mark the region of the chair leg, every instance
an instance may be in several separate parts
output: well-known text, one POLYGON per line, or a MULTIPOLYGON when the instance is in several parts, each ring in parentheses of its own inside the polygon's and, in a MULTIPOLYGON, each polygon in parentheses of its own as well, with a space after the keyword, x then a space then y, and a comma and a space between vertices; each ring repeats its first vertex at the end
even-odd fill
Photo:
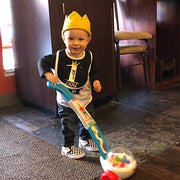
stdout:
POLYGON ((117 44, 115 46, 115 81, 116 91, 115 95, 116 101, 119 101, 119 91, 122 85, 121 75, 120 62, 120 58, 119 49, 118 42, 116 42, 117 44))
POLYGON ((150 52, 148 52, 147 55, 147 71, 148 77, 148 81, 151 82, 150 68, 150 52))
POLYGON ((118 97, 120 86, 121 88, 121 73, 119 68, 120 68, 119 63, 119 59, 116 54, 115 61, 115 84, 116 90, 115 95, 116 101, 119 101, 119 97, 118 97))
POLYGON ((117 89, 119 90, 121 88, 122 84, 121 74, 120 63, 120 57, 117 57, 117 58, 116 62, 117 60, 116 64, 117 72, 116 70, 117 76, 117 89))
POLYGON ((148 76, 149 72, 149 68, 147 68, 147 64, 148 56, 147 58, 148 54, 146 53, 142 53, 143 66, 144 76, 145 83, 145 87, 148 93, 149 91, 149 81, 148 76))

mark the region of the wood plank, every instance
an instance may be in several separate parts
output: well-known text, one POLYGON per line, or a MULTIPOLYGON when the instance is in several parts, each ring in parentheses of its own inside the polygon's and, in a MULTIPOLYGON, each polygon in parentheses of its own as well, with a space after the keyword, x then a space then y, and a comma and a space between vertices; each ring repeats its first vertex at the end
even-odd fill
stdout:
POLYGON ((164 180, 170 180, 168 179, 175 180, 179 180, 180 178, 180 173, 179 175, 180 169, 180 165, 178 168, 177 164, 176 164, 172 162, 162 158, 158 156, 154 157, 156 158, 151 159, 147 162, 143 164, 140 168, 147 172, 151 172, 153 176, 154 175, 155 175, 164 180))
MULTIPOLYGON (((174 146, 170 148, 161 153, 160 156, 161 157, 165 159, 174 163, 175 164, 177 164, 177 166, 180 166, 180 146, 174 146)), ((180 171, 179 172, 180 174, 180 171)))
POLYGON ((144 163, 138 166, 136 171, 133 176, 128 179, 131 180, 140 180, 144 179, 149 180, 180 180, 180 146, 179 144, 177 145, 167 149, 158 155, 150 159, 144 163))
POLYGON ((136 172, 129 178, 126 180, 162 180, 162 179, 154 174, 153 174, 149 172, 147 172, 141 169, 142 168, 137 168, 136 172))

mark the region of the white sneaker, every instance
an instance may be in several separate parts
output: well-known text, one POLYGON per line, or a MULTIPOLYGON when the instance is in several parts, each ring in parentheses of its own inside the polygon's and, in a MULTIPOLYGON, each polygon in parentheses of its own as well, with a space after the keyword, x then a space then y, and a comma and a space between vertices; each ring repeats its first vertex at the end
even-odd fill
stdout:
POLYGON ((77 147, 73 145, 74 146, 66 147, 62 147, 61 152, 61 154, 67 157, 75 159, 79 159, 85 156, 85 154, 82 150, 77 147))
POLYGON ((79 147, 82 148, 86 149, 86 150, 94 152, 99 150, 98 149, 96 145, 92 139, 87 140, 83 140, 79 138, 79 147))

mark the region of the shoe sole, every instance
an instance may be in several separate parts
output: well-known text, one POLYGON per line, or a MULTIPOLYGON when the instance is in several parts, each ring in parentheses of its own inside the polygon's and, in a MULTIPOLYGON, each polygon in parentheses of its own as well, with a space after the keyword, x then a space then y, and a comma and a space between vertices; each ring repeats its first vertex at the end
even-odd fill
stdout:
POLYGON ((68 154, 65 154, 61 153, 61 155, 62 155, 69 158, 74 159, 79 159, 84 157, 85 155, 85 153, 81 154, 83 155, 76 156, 72 156, 68 154))
POLYGON ((89 149, 85 146, 81 145, 81 143, 79 143, 78 147, 88 151, 91 152, 98 152, 98 149, 93 149, 91 150, 89 149))

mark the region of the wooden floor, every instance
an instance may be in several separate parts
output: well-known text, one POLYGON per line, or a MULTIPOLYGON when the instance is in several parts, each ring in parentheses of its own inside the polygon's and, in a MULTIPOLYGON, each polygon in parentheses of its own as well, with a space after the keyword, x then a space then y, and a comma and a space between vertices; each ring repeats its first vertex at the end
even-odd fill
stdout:
POLYGON ((155 157, 150 159, 144 163, 137 167, 136 171, 133 176, 128 179, 131 180, 180 180, 180 144, 177 145, 172 147, 162 152, 162 153, 155 157))

